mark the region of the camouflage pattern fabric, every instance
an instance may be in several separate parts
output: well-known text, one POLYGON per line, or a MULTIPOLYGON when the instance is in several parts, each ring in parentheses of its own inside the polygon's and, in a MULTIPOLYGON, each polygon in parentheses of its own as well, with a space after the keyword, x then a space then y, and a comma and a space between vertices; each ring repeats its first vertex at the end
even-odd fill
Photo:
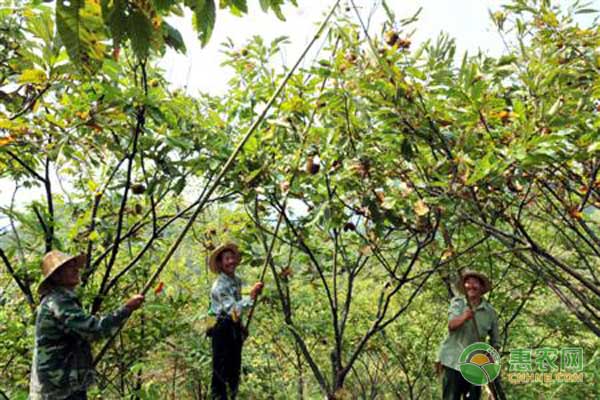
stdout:
POLYGON ((97 317, 86 314, 73 291, 60 287, 54 289, 43 298, 38 308, 35 331, 35 344, 30 385, 30 400, 63 400, 78 392, 84 392, 95 382, 95 375, 92 365, 92 357, 90 341, 112 334, 129 316, 130 312, 126 307, 122 307, 116 311, 103 317, 97 317))

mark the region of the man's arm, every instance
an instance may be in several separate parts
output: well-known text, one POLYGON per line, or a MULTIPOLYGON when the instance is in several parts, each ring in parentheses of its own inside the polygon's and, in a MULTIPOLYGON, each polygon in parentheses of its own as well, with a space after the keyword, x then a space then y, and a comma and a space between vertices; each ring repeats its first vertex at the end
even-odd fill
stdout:
POLYGON ((473 318, 474 312, 470 309, 466 309, 462 314, 456 317, 449 321, 448 326, 449 331, 454 331, 460 328, 467 321, 473 318))
POLYGON ((448 328, 450 332, 454 331, 458 329, 467 321, 472 318, 474 314, 472 310, 467 307, 465 308, 464 300, 458 298, 454 298, 451 302, 449 309, 449 317, 448 328))
POLYGON ((131 314, 135 310, 140 307, 143 300, 143 296, 137 295, 128 300, 126 304, 117 310, 102 317, 98 317, 86 314, 84 311, 74 299, 62 299, 57 302, 54 312, 56 317, 62 322, 66 331, 76 333, 89 340, 95 340, 113 333, 131 314))

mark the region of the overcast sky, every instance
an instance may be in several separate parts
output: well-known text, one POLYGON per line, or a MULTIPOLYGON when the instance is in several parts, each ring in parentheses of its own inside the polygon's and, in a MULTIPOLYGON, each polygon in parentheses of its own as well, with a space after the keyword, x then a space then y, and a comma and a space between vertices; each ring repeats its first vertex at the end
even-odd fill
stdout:
MULTIPOLYGON (((191 24, 191 16, 169 20, 183 33, 188 52, 185 56, 170 50, 160 64, 165 70, 167 79, 176 87, 187 87, 188 93, 193 94, 199 90, 222 95, 227 89, 227 82, 231 75, 229 70, 220 66, 224 58, 220 52, 222 43, 229 37, 241 48, 245 40, 255 35, 262 36, 267 42, 277 37, 284 35, 290 37, 290 44, 286 45, 283 52, 284 58, 279 61, 286 65, 292 65, 315 33, 317 26, 334 2, 333 0, 297 0, 299 6, 295 7, 289 4, 284 7, 285 22, 278 20, 272 12, 266 13, 262 12, 257 0, 249 0, 249 15, 237 17, 223 11, 217 14, 216 26, 210 42, 205 48, 201 48, 191 24)), ((458 55, 465 51, 476 52, 479 48, 495 55, 502 51, 502 43, 488 16, 488 9, 497 10, 502 2, 497 0, 388 0, 387 3, 395 12, 397 20, 414 15, 419 8, 423 8, 418 23, 412 26, 417 29, 412 39, 417 44, 429 38, 436 38, 442 31, 457 39, 458 55)), ((382 23, 388 19, 379 0, 354 0, 364 21, 374 11, 370 28, 374 32, 380 32, 382 23)), ((356 21, 354 10, 346 13, 356 21)), ((344 8, 349 1, 342 0, 344 8)), ((305 59, 310 62, 312 56, 305 59)))

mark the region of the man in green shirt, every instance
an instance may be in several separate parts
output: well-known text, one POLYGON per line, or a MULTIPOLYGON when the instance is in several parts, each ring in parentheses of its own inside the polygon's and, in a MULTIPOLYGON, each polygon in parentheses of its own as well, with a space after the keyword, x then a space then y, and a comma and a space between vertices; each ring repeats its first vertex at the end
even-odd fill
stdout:
POLYGON ((466 271, 461 276, 458 289, 462 292, 463 296, 453 298, 449 307, 448 330, 448 335, 441 345, 438 358, 439 362, 443 367, 443 400, 459 400, 464 397, 473 400, 479 399, 481 395, 481 387, 473 385, 466 381, 460 372, 459 363, 459 358, 464 349, 472 343, 484 341, 489 335, 491 344, 494 348, 499 349, 498 317, 494 309, 482 296, 491 289, 491 282, 484 274, 473 271, 466 271), (472 322, 474 317, 476 323, 472 322))
POLYGON ((120 308, 104 316, 95 316, 85 313, 74 291, 80 280, 80 270, 85 262, 85 255, 71 256, 55 250, 44 255, 42 266, 44 278, 38 289, 41 299, 37 312, 35 331, 35 343, 30 383, 30 400, 87 400, 87 390, 95 381, 95 373, 92 360, 91 341, 113 334, 135 310, 141 307, 144 297, 140 294, 133 296, 120 308))

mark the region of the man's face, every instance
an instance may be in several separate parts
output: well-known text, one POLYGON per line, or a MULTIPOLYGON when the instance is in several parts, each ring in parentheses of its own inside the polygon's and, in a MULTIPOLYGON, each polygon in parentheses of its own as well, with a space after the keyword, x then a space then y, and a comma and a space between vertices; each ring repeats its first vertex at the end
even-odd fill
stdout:
POLYGON ((239 262, 238 258, 234 252, 227 250, 221 253, 220 261, 219 266, 221 271, 228 275, 233 275, 237 266, 238 266, 239 262))
POLYGON ((470 297, 475 297, 480 296, 482 291, 483 287, 480 280, 478 278, 474 277, 468 277, 464 282, 467 296, 470 297))
POLYGON ((54 274, 52 279, 58 284, 62 286, 69 287, 73 287, 77 286, 80 282, 80 267, 74 263, 70 263, 62 267, 54 274))

